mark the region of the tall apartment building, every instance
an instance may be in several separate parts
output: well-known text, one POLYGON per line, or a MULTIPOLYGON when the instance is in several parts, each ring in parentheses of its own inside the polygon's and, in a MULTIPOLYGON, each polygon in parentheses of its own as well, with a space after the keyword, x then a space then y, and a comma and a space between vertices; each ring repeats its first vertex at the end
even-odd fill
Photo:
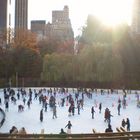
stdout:
POLYGON ((31 21, 31 31, 35 33, 36 33, 36 34, 40 40, 43 39, 48 38, 46 39, 54 38, 52 39, 57 39, 61 41, 74 41, 74 37, 73 28, 72 30, 71 22, 69 18, 69 10, 68 6, 64 6, 64 9, 62 10, 56 10, 52 11, 52 23, 48 22, 47 25, 43 19, 43 21, 39 20, 31 21))
POLYGON ((136 34, 140 34, 140 0, 134 0, 133 6, 133 10, 132 13, 133 11, 132 16, 132 20, 131 29, 132 33, 136 34))
POLYGON ((0 30, 2 33, 2 30, 7 28, 7 0, 0 0, 0 30))
POLYGON ((16 0, 15 3, 15 29, 28 29, 28 0, 16 0))
POLYGON ((35 33, 37 35, 37 39, 40 40, 42 40, 45 36, 45 31, 46 21, 44 20, 32 20, 31 23, 31 32, 35 33))
POLYGON ((0 0, 0 46, 3 47, 7 44, 10 43, 11 39, 11 29, 13 28, 14 20, 14 13, 13 15, 14 0, 0 0))
POLYGON ((68 6, 64 6, 63 10, 56 10, 52 11, 52 36, 58 38, 66 40, 69 40, 74 38, 74 34, 72 29, 71 22, 69 18, 69 10, 68 6))

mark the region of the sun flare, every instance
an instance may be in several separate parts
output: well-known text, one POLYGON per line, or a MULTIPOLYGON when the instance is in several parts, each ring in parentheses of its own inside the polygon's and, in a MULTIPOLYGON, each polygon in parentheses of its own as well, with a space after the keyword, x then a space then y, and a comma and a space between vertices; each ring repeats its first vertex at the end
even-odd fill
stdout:
POLYGON ((131 24, 132 11, 133 1, 135 0, 59 0, 29 0, 29 18, 30 20, 34 20, 38 19, 39 20, 46 19, 47 23, 51 21, 51 14, 52 10, 62 10, 65 4, 69 6, 69 17, 71 21, 75 34, 79 34, 81 33, 81 29, 86 23, 86 21, 89 13, 95 16, 105 24, 109 26, 114 26, 123 22, 128 23, 130 26, 131 24), (40 10, 35 10, 38 9, 40 10))
POLYGON ((84 3, 88 6, 87 7, 85 10, 86 10, 91 14, 95 15, 98 18, 105 24, 110 26, 114 26, 123 22, 128 22, 126 23, 131 24, 131 20, 132 6, 133 0, 93 0, 93 4, 92 5, 90 0, 90 4, 88 1, 88 4, 84 3))

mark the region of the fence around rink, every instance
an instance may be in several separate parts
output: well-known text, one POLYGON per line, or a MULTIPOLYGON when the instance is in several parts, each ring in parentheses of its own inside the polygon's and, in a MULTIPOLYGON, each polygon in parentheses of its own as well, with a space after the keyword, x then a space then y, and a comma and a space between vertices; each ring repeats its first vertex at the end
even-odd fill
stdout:
POLYGON ((14 140, 12 139, 19 140, 47 140, 45 139, 52 140, 62 140, 66 139, 77 140, 99 140, 97 139, 104 140, 131 140, 129 139, 136 140, 140 140, 140 131, 135 131, 133 132, 123 132, 117 133, 119 132, 111 133, 99 133, 91 134, 93 133, 89 134, 27 134, 23 135, 19 134, 2 134, 1 132, 0 136, 0 140, 14 140))

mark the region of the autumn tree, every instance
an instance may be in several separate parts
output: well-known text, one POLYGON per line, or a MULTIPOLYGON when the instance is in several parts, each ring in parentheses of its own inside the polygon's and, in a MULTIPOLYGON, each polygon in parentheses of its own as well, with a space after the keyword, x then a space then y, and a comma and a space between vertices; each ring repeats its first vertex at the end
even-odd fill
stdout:
POLYGON ((43 39, 45 40, 40 40, 37 44, 37 46, 39 50, 42 57, 43 57, 47 54, 51 54, 55 52, 56 52, 56 50, 57 46, 55 45, 57 45, 55 41, 51 39, 43 39))
POLYGON ((28 30, 22 29, 18 29, 15 31, 15 35, 13 43, 13 47, 16 47, 14 48, 19 47, 24 47, 31 48, 35 50, 37 50, 37 39, 35 34, 28 30))

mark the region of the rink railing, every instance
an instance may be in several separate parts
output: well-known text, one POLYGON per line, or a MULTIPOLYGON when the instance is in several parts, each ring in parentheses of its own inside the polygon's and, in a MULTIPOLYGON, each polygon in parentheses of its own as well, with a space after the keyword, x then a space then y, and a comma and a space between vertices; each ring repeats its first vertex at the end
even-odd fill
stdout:
POLYGON ((95 140, 99 139, 102 140, 140 140, 140 131, 136 131, 132 132, 123 132, 117 133, 119 132, 111 133, 103 133, 87 134, 27 134, 23 135, 19 134, 0 134, 0 140, 14 140, 12 139, 19 140, 47 140, 45 139, 54 140, 61 140, 65 139, 78 140, 95 140))

